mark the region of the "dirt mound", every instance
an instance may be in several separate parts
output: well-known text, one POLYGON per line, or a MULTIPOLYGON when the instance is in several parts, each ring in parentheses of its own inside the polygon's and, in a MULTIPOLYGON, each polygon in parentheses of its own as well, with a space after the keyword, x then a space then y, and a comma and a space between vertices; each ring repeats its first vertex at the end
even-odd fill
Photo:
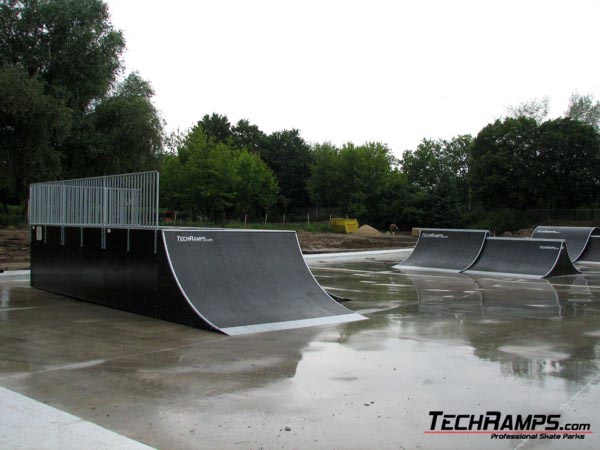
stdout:
POLYGON ((381 236, 382 232, 381 234, 379 231, 372 227, 368 225, 363 225, 357 230, 356 234, 366 236, 381 236))

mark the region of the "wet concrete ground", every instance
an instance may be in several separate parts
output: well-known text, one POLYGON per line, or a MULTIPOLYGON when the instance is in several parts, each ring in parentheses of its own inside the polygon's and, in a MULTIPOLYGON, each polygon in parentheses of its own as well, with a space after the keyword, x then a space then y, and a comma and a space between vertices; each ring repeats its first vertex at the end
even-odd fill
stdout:
POLYGON ((386 253, 379 258, 353 261, 310 259, 310 264, 318 280, 334 294, 354 299, 345 305, 368 316, 370 320, 346 324, 230 337, 131 314, 41 292, 13 282, 0 286, 0 385, 143 443, 160 448, 484 448, 600 448, 600 385, 600 272, 538 281, 430 273, 402 274, 390 267, 399 260, 386 253), (489 434, 428 434, 432 410, 453 414, 484 414, 488 410, 509 414, 561 414, 561 423, 590 423, 592 432, 583 439, 533 440, 492 440, 489 434))

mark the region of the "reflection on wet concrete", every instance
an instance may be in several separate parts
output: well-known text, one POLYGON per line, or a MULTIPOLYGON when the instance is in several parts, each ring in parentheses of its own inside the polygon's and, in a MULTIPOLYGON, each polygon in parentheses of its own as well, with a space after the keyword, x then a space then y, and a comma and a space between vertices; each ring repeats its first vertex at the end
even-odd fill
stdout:
POLYGON ((321 273, 337 275, 335 279, 328 278, 323 282, 330 286, 341 286, 352 289, 362 283, 362 290, 349 305, 353 309, 370 311, 370 321, 346 325, 340 336, 341 341, 348 341, 350 335, 374 328, 412 325, 409 334, 432 340, 454 340, 468 344, 477 357, 500 363, 502 374, 541 380, 546 376, 556 376, 570 380, 579 380, 597 373, 598 367, 600 316, 600 273, 556 278, 552 280, 507 279, 421 271, 410 273, 387 270, 388 264, 379 262, 379 271, 371 265, 370 282, 364 285, 365 263, 353 262, 329 267, 313 267, 318 279, 321 273))
MULTIPOLYGON (((600 426, 597 405, 600 400, 600 274, 591 273, 549 280, 524 280, 431 273, 401 273, 392 269, 393 260, 310 263, 319 282, 334 294, 353 299, 344 305, 369 317, 367 321, 238 337, 228 337, 52 295, 21 286, 1 287, 0 320, 0 385, 16 391, 153 446, 168 448, 417 448, 513 448, 521 443, 492 441, 487 437, 441 439, 424 435, 430 409, 469 414, 498 409, 506 413, 558 413, 573 421, 591 422, 595 430, 600 426)), ((598 448, 600 443, 593 434, 576 448, 598 448)), ((569 448, 562 442, 545 444, 550 448, 569 448)))

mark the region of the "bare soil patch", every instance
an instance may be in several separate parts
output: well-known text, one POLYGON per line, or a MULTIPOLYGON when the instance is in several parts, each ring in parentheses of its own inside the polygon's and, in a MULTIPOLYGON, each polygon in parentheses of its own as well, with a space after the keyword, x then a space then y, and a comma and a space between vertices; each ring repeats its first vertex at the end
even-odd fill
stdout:
POLYGON ((348 234, 297 232, 301 247, 304 253, 323 253, 345 251, 388 249, 411 247, 416 243, 416 238, 412 237, 409 233, 397 233, 393 235, 383 233, 379 233, 375 235, 361 235, 357 233, 348 234))
POLYGON ((30 251, 29 228, 9 228, 0 229, 0 271, 9 270, 16 270, 29 269, 30 263, 30 251))

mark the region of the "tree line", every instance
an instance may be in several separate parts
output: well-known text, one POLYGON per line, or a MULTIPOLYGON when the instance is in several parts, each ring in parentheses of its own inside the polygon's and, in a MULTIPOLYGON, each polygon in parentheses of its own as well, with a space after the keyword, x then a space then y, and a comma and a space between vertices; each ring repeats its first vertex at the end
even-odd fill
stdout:
POLYGON ((81 177, 111 173, 138 171, 157 166, 163 143, 163 122, 151 101, 153 93, 150 83, 134 72, 125 76, 121 56, 125 48, 124 35, 111 25, 107 5, 99 0, 0 0, 0 200, 2 204, 26 202, 28 184, 37 181, 81 177))
POLYGON ((600 103, 590 95, 573 94, 563 117, 547 119, 549 99, 536 99, 508 108, 507 115, 487 125, 474 136, 460 135, 447 139, 423 139, 415 149, 407 150, 398 159, 386 144, 378 142, 335 144, 307 142, 295 128, 267 133, 244 118, 233 125, 225 115, 207 113, 189 130, 165 135, 163 120, 151 101, 154 94, 151 84, 135 72, 125 75, 121 57, 126 45, 124 35, 112 26, 107 5, 100 0, 0 0, 0 200, 4 208, 9 204, 26 204, 27 188, 30 182, 157 169, 161 170, 161 206, 191 213, 212 220, 279 214, 310 206, 335 207, 344 213, 382 229, 393 222, 405 229, 415 226, 461 227, 478 225, 500 231, 527 225, 527 209, 536 208, 597 207, 600 178, 600 103))

